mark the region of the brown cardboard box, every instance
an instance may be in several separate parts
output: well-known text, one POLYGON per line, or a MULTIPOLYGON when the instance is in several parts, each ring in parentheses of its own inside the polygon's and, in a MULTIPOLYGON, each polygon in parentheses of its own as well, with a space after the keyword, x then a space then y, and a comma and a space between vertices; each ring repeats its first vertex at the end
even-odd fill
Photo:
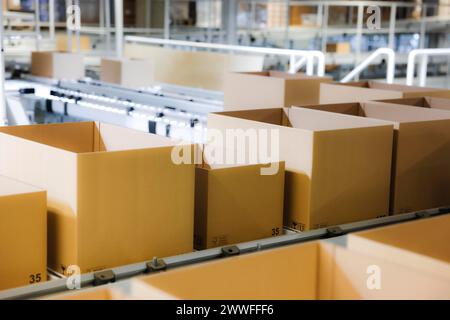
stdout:
POLYGON ((279 135, 279 139, 268 144, 278 143, 279 160, 284 161, 286 165, 285 190, 285 225, 302 230, 306 230, 369 219, 388 214, 388 210, 393 132, 393 124, 388 122, 327 113, 314 110, 295 108, 278 108, 215 113, 208 114, 208 136, 216 130, 223 132, 229 129, 256 129, 275 130, 279 135))
POLYGON ((115 283, 105 285, 100 288, 92 288, 66 292, 49 296, 43 297, 42 300, 142 300, 155 299, 162 300, 173 299, 173 297, 167 293, 147 285, 143 282, 135 279, 131 279, 115 283))
POLYGON ((339 43, 327 43, 326 48, 326 52, 342 54, 349 54, 351 51, 351 46, 349 42, 341 42, 339 43))
POLYGON ((82 55, 78 54, 54 51, 41 51, 37 52, 32 52, 31 61, 31 74, 36 76, 60 79, 80 79, 84 77, 84 63, 82 55))
POLYGON ((236 300, 249 299, 253 300, 268 299, 398 299, 450 299, 450 280, 448 276, 441 276, 426 272, 420 272, 407 266, 390 262, 379 258, 355 252, 324 242, 310 242, 235 257, 223 260, 218 260, 176 269, 138 279, 142 284, 146 284, 152 294, 140 296, 144 298, 157 299, 154 293, 161 292, 161 298, 184 299, 216 299, 220 300, 231 299, 236 300), (381 290, 372 287, 371 277, 377 276, 372 270, 375 265, 381 270, 380 279, 381 290))
POLYGON ((230 111, 244 109, 274 108, 289 107, 293 105, 306 104, 314 104, 319 102, 319 96, 320 84, 324 82, 331 82, 332 78, 326 77, 307 76, 303 74, 292 74, 276 71, 263 72, 230 73, 225 76, 224 87, 224 111, 230 111))
POLYGON ((396 214, 450 205, 450 199, 448 191, 450 189, 450 112, 443 110, 429 109, 376 102, 368 102, 360 104, 355 103, 309 106, 308 108, 354 115, 362 117, 391 121, 395 124, 393 163, 390 208, 391 213, 396 214))
POLYGON ((203 249, 249 241, 281 235, 283 231, 284 166, 284 162, 280 162, 276 173, 272 175, 261 175, 261 169, 264 165, 223 166, 203 164, 196 167, 195 234, 195 249, 203 249))
MULTIPOLYGON (((56 47, 57 51, 65 52, 69 51, 68 48, 68 38, 66 34, 59 34, 57 35, 56 36, 56 47)), ((89 36, 84 35, 80 35, 80 52, 88 52, 92 50, 89 36)), ((77 40, 75 35, 72 35, 72 44, 71 48, 72 48, 71 52, 73 53, 77 52, 77 40)))
POLYGON ((120 59, 102 58, 101 63, 100 77, 101 81, 113 83, 129 87, 144 87, 154 85, 154 67, 151 60, 133 59, 126 58, 120 59))
POLYGON ((47 280, 47 224, 46 201, 46 192, 42 190, 12 179, 0 176, 0 291, 15 287, 24 286, 28 284, 42 282, 47 280))
POLYGON ((408 106, 420 107, 445 110, 450 110, 450 99, 431 97, 422 97, 420 98, 409 98, 397 99, 377 100, 380 102, 403 105, 408 106))
POLYGON ((49 258, 49 267, 61 273, 70 265, 78 265, 83 273, 96 270, 148 260, 155 256, 164 257, 193 251, 194 199, 194 184, 195 174, 194 165, 175 165, 171 158, 172 149, 175 143, 166 138, 132 130, 93 122, 4 127, 0 128, 0 173, 46 189, 48 198, 49 258))
POLYGON ((364 102, 374 100, 389 99, 408 98, 429 96, 446 98, 450 98, 450 90, 431 88, 410 86, 395 84, 389 84, 373 81, 360 81, 362 82, 338 83, 324 83, 320 85, 320 96, 319 103, 322 104, 336 103, 353 102, 364 102))
POLYGON ((155 68, 155 81, 178 85, 196 87, 213 90, 223 90, 224 75, 229 72, 261 71, 263 67, 264 57, 239 54, 233 54, 213 52, 199 52, 183 51, 146 45, 132 44, 126 44, 124 54, 126 57, 153 60, 155 68))
POLYGON ((350 250, 366 253, 383 259, 395 263, 413 268, 421 272, 425 272, 450 279, 450 214, 446 215, 414 221, 361 232, 348 235, 348 246, 350 250))

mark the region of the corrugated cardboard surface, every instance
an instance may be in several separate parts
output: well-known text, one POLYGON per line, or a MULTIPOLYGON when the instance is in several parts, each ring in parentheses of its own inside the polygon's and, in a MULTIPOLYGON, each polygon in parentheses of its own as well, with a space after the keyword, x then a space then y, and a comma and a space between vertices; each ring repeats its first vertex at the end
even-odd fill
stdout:
POLYGON ((69 53, 65 52, 51 51, 44 52, 43 50, 39 52, 32 52, 31 59, 31 73, 36 76, 60 79, 80 79, 84 77, 84 65, 83 56, 79 54, 69 53))
POLYGON ((47 280, 47 224, 46 201, 46 192, 42 190, 8 178, 0 176, 0 286, 0 290, 3 290, 15 287, 24 286, 31 283, 43 282, 47 280))
POLYGON ((263 67, 264 57, 251 55, 229 54, 213 52, 196 52, 182 51, 166 48, 162 48, 149 45, 125 44, 124 55, 131 58, 151 59, 155 65, 155 81, 166 83, 216 90, 223 90, 224 81, 224 77, 226 73, 234 71, 261 71, 263 67))
POLYGON ((83 272, 148 260, 155 256, 163 257, 192 251, 194 212, 194 165, 173 165, 171 158, 172 142, 153 135, 93 122, 27 126, 5 127, 0 128, 0 174, 8 175, 48 190, 49 238, 49 266, 60 273, 70 265, 79 265, 83 272))
POLYGON ((450 205, 450 199, 448 191, 450 189, 450 112, 436 109, 403 106, 379 102, 367 102, 359 104, 355 103, 327 105, 308 106, 308 108, 355 115, 363 117, 392 121, 395 125, 396 132, 394 142, 390 212, 395 214, 450 205))
POLYGON ((403 105, 408 106, 420 107, 445 110, 450 110, 450 99, 443 98, 429 97, 421 97, 419 98, 410 98, 396 99, 378 100, 380 102, 403 105))
POLYGON ((101 61, 100 77, 102 81, 113 83, 129 87, 142 87, 154 85, 154 66, 151 60, 133 59, 109 59, 103 58, 101 61))
POLYGON ((197 249, 202 249, 232 244, 276 236, 282 234, 283 218, 284 176, 284 163, 280 162, 278 172, 273 175, 261 175, 261 168, 268 165, 253 165, 233 166, 222 168, 216 168, 205 165, 196 168, 196 216, 195 220, 196 228, 195 236, 197 249))
POLYGON ((266 251, 209 262, 178 269, 151 277, 142 278, 142 281, 176 298, 183 299, 307 299, 316 299, 317 295, 318 257, 318 244, 314 242, 296 246, 290 246, 274 250, 266 251))
POLYGON ((224 89, 224 110, 227 111, 247 109, 274 108, 289 107, 293 105, 319 103, 319 97, 320 83, 325 82, 331 82, 332 78, 324 77, 307 76, 303 74, 291 74, 274 71, 265 72, 230 73, 225 76, 224 89))
POLYGON ((351 102, 362 102, 385 99, 392 99, 407 98, 429 96, 446 98, 450 98, 450 90, 431 88, 410 86, 394 84, 388 84, 372 81, 360 81, 362 82, 340 83, 324 83, 320 85, 320 95, 319 104, 325 104, 351 102))
POLYGON ((361 232, 349 235, 348 240, 348 247, 357 252, 363 252, 402 265, 413 268, 422 272, 427 272, 445 278, 450 282, 450 233, 448 232, 450 225, 450 215, 430 218, 361 232))
POLYGON ((335 115, 325 112, 296 108, 268 109, 217 113, 208 115, 208 127, 224 131, 228 129, 279 129, 279 146, 280 160, 286 161, 285 202, 285 224, 298 229, 305 230, 377 217, 388 213, 393 132, 393 123, 369 119, 365 121, 353 116, 335 115))

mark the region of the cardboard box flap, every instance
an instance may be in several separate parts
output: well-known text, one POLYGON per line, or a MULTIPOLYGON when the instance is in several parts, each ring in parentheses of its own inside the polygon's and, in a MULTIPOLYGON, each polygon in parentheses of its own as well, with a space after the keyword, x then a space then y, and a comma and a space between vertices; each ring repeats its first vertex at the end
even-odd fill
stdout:
POLYGON ((362 104, 366 118, 367 117, 398 122, 400 123, 417 122, 450 119, 450 113, 446 111, 435 109, 426 109, 418 107, 412 107, 406 108, 403 106, 396 104, 391 104, 379 102, 366 102, 362 104))
POLYGON ((291 246, 220 260, 214 261, 173 270, 169 272, 141 278, 145 283, 180 299, 310 299, 317 299, 317 277, 319 244, 315 242, 304 244, 291 246))
POLYGON ((397 99, 379 100, 378 102, 403 105, 406 106, 413 106, 417 107, 430 108, 446 110, 450 110, 450 99, 433 97, 420 97, 416 98, 409 98, 397 99))
POLYGON ((96 127, 98 131, 100 139, 99 144, 96 149, 99 151, 118 151, 138 149, 147 148, 168 147, 177 145, 177 143, 165 137, 157 135, 121 127, 103 123, 96 123, 96 127))
POLYGON ((284 119, 287 119, 287 111, 282 108, 272 108, 270 109, 246 110, 236 111, 220 112, 214 113, 216 114, 234 117, 249 120, 271 124, 278 125, 282 125, 284 119))
POLYGON ((34 125, 12 126, 0 127, 0 132, 53 147, 76 153, 91 152, 93 151, 94 143, 93 137, 94 129, 94 122, 79 122, 75 123, 59 123, 40 125, 41 124, 34 125))
POLYGON ((378 89, 395 91, 408 92, 415 92, 422 91, 420 92, 442 91, 441 89, 425 87, 411 86, 396 84, 389 84, 381 82, 374 81, 370 81, 369 80, 368 85, 369 88, 378 89))
POLYGON ((408 98, 390 99, 386 99, 376 101, 378 102, 382 102, 386 103, 404 105, 421 107, 425 107, 430 108, 430 107, 426 98, 418 97, 420 98, 408 98))
POLYGON ((351 238, 363 238, 384 244, 390 246, 400 248, 437 259, 445 262, 450 263, 450 215, 446 215, 394 225, 356 233, 349 236, 351 238))
POLYGON ((0 128, 0 132, 60 149, 75 153, 82 153, 112 151, 116 151, 173 146, 177 144, 167 138, 156 135, 120 127, 103 123, 89 122, 78 122, 74 123, 59 123, 42 125, 10 126, 0 128))
POLYGON ((443 276, 450 280, 450 214, 436 217, 424 219, 352 234, 348 238, 348 249, 380 257, 387 260, 406 265, 443 276))
POLYGON ((374 119, 359 119, 353 116, 339 113, 329 113, 307 108, 299 108, 295 107, 288 110, 290 126, 296 128, 316 131, 335 130, 343 129, 360 128, 384 125, 393 125, 391 123, 374 119))
POLYGON ((28 184, 23 183, 17 180, 3 176, 0 176, 0 197, 20 194, 38 192, 42 192, 43 190, 35 187, 28 184))

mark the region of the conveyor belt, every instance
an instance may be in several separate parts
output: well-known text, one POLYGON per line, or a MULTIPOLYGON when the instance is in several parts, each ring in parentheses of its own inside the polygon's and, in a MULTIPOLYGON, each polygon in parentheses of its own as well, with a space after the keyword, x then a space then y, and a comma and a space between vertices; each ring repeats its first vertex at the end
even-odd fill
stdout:
MULTIPOLYGON (((263 250, 309 241, 333 238, 339 244, 345 243, 345 235, 350 233, 372 228, 410 221, 417 219, 421 219, 450 213, 450 207, 445 207, 398 215, 391 216, 347 224, 304 232, 291 232, 281 236, 243 243, 230 246, 205 250, 149 261, 114 268, 94 273, 90 273, 81 275, 80 282, 82 288, 101 284, 123 280, 149 272, 154 272, 155 268, 165 270, 226 257, 231 255, 251 253, 259 250, 263 250), (99 281, 103 276, 103 280, 99 281)), ((0 299, 26 299, 39 297, 68 290, 66 284, 68 280, 63 278, 42 283, 13 289, 0 292, 0 299)))
MULTIPOLYGON (((206 125, 206 117, 209 112, 219 111, 223 109, 222 94, 218 92, 167 85, 160 85, 139 90, 114 85, 92 80, 68 81, 56 81, 49 79, 25 76, 19 92, 22 99, 28 107, 28 111, 32 112, 34 107, 45 113, 65 117, 67 121, 80 120, 91 120, 104 122, 144 131, 195 142, 203 142, 206 125), (36 86, 40 89, 33 90, 36 86)), ((9 91, 10 95, 15 93, 9 91)))

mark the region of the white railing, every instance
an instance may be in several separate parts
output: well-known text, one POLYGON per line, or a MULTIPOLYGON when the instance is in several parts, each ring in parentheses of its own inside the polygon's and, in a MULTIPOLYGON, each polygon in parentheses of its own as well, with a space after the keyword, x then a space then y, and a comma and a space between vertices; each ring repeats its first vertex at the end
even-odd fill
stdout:
POLYGON ((386 83, 393 83, 395 74, 395 53, 393 49, 387 48, 379 48, 370 55, 362 62, 357 66, 339 82, 346 83, 353 79, 358 75, 366 68, 377 58, 382 55, 385 55, 387 58, 386 83))
POLYGON ((420 56, 423 58, 420 61, 418 74, 419 80, 419 86, 424 87, 426 84, 427 73, 428 59, 429 56, 450 56, 450 48, 435 48, 433 49, 415 49, 410 52, 408 56, 407 73, 406 80, 406 84, 411 86, 414 82, 415 66, 417 57, 420 56))
POLYGON ((222 44, 173 40, 155 38, 132 36, 125 36, 125 42, 143 43, 147 44, 175 46, 221 50, 237 52, 240 52, 286 56, 290 58, 290 64, 289 73, 296 73, 306 62, 306 74, 311 75, 315 73, 319 76, 323 76, 325 71, 325 56, 321 51, 315 50, 297 50, 272 48, 256 47, 242 46, 222 44), (316 72, 313 71, 316 64, 316 72))

